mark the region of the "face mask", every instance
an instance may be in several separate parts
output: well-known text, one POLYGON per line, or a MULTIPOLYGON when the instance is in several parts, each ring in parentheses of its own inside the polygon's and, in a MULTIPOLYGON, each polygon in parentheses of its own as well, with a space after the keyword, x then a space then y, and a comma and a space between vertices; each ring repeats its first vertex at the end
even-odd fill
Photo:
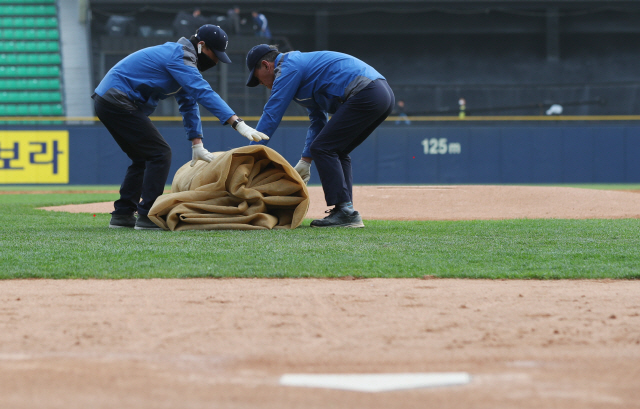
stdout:
POLYGON ((215 66, 216 62, 203 53, 199 53, 197 57, 197 67, 200 72, 203 72, 215 66))

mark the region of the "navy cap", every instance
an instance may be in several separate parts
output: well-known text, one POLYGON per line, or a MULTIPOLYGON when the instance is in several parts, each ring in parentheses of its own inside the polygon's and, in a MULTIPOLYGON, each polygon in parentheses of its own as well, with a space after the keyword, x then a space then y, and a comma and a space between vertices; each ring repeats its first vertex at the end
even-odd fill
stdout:
POLYGON ((226 63, 231 63, 231 61, 225 52, 228 44, 228 36, 219 26, 208 24, 199 28, 196 33, 195 36, 198 42, 204 41, 208 48, 211 49, 221 62, 226 63))
POLYGON ((254 87, 259 85, 259 81, 254 75, 255 67, 258 62, 263 56, 272 51, 277 51, 266 44, 261 44, 255 46, 248 52, 246 60, 247 67, 250 71, 250 74, 246 83, 246 86, 250 87, 254 87))

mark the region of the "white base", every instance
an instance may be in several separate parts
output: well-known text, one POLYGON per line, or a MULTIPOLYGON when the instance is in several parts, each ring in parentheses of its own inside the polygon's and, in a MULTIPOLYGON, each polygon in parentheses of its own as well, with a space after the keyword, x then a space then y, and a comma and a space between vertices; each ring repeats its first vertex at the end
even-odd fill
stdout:
POLYGON ((409 373, 387 374, 285 374, 280 379, 280 385, 289 386, 326 388, 366 392, 381 392, 408 389, 431 387, 461 385, 468 384, 471 379, 470 374, 463 372, 455 373, 409 373))

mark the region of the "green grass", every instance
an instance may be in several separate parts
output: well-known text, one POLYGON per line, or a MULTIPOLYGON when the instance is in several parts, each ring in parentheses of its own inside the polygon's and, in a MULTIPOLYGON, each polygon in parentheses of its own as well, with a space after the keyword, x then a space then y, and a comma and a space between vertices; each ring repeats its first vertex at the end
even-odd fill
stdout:
POLYGON ((0 191, 34 191, 32 192, 41 191, 80 191, 90 190, 109 191, 107 190, 119 191, 119 185, 14 185, 8 184, 10 185, 0 185, 0 191))
MULTIPOLYGON (((246 277, 419 277, 433 275, 441 277, 557 279, 600 278, 640 278, 640 219, 592 220, 522 220, 445 222, 437 221, 394 222, 368 220, 365 229, 311 229, 308 220, 296 230, 250 231, 201 231, 183 232, 141 231, 107 228, 109 214, 74 214, 37 210, 39 206, 110 201, 118 196, 114 193, 0 194, 0 279, 26 278, 121 278, 246 277)), ((106 191, 105 185, 96 190, 106 191)))

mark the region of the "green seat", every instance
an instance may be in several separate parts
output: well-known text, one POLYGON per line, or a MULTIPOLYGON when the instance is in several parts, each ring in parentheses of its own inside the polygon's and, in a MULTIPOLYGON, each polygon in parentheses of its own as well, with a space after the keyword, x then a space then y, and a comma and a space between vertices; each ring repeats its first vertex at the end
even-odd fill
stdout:
POLYGON ((22 82, 19 84, 20 88, 18 89, 33 90, 42 89, 41 82, 42 81, 46 81, 42 79, 31 78, 29 79, 21 79, 22 82))
POLYGON ((24 79, 17 79, 13 80, 6 80, 8 84, 7 85, 6 89, 13 90, 17 90, 26 89, 26 80, 24 79))
POLYGON ((38 90, 42 90, 46 89, 53 90, 60 90, 60 79, 33 79, 25 80, 22 88, 19 89, 38 90))
POLYGON ((59 52, 59 41, 28 41, 30 42, 18 43, 14 42, 10 45, 6 45, 4 50, 0 44, 0 51, 11 51, 32 52, 59 52))
POLYGON ((64 110, 62 104, 54 104, 52 107, 52 114, 56 116, 60 116, 64 115, 64 110))
POLYGON ((57 15, 57 10, 55 4, 54 6, 44 5, 36 5, 32 6, 26 6, 24 7, 29 9, 27 14, 32 15, 38 15, 42 16, 47 15, 51 16, 52 15, 57 15))
POLYGON ((12 103, 25 103, 34 102, 35 98, 28 92, 0 92, 0 98, 3 102, 12 103))
POLYGON ((45 45, 45 50, 51 52, 56 52, 60 51, 59 42, 57 41, 50 41, 41 43, 45 45))
POLYGON ((29 104, 31 105, 27 105, 27 111, 29 116, 35 116, 40 115, 40 106, 35 104, 29 104))
POLYGON ((57 17, 32 17, 16 16, 14 17, 6 17, 0 18, 0 27, 9 28, 58 28, 58 22, 57 17))
POLYGON ((0 113, 5 116, 13 116, 17 115, 17 110, 16 106, 11 104, 6 104, 8 105, 0 105, 0 113))
POLYGON ((0 91, 0 101, 5 104, 37 104, 43 104, 50 107, 53 111, 53 105, 48 105, 52 103, 60 103, 62 99, 60 92, 37 91, 39 92, 27 91, 14 92, 0 91))
POLYGON ((43 29, 40 31, 44 31, 44 33, 42 33, 44 36, 45 37, 41 39, 54 40, 58 40, 59 38, 59 31, 56 29, 43 29))
POLYGON ((54 65, 62 64, 61 63, 61 58, 59 54, 37 54, 37 64, 54 65))
POLYGON ((51 4, 55 3, 55 0, 0 0, 0 4, 51 4))
POLYGON ((62 102, 62 97, 60 92, 56 91, 52 92, 47 92, 46 95, 47 102, 53 102, 58 103, 62 102))
POLYGON ((34 26, 40 28, 44 28, 51 27, 55 28, 58 27, 58 19, 55 17, 38 17, 40 18, 35 18, 34 26))
POLYGON ((8 40, 15 39, 14 32, 14 30, 12 29, 0 29, 0 39, 4 40, 8 40))
POLYGON ((45 66, 43 67, 39 67, 36 71, 38 75, 36 76, 45 77, 59 77, 60 75, 60 71, 59 67, 53 66, 45 66))
POLYGON ((0 52, 11 52, 16 51, 17 47, 16 43, 13 41, 0 41, 0 52))
POLYGON ((13 67, 16 71, 16 76, 23 77, 60 77, 60 71, 59 67, 53 66, 19 66, 17 67, 13 67))
POLYGON ((17 29, 9 28, 0 29, 0 39, 5 40, 59 40, 59 33, 57 29, 44 29, 22 28, 17 29))
POLYGON ((59 38, 59 33, 57 29, 34 29, 33 32, 34 38, 40 40, 58 40, 59 38))
POLYGON ((47 16, 56 15, 57 12, 55 5, 2 5, 0 8, 0 15, 11 16, 42 16, 49 15, 47 16))
POLYGON ((28 106, 26 105, 15 105, 16 110, 16 114, 14 115, 24 116, 29 115, 28 110, 28 106))
POLYGON ((14 65, 18 63, 18 56, 15 54, 0 54, 0 65, 14 65))
POLYGON ((59 54, 35 54, 0 54, 0 65, 58 65, 62 62, 59 54))
POLYGON ((39 109, 40 115, 45 116, 62 116, 63 114, 62 104, 43 104, 39 106, 39 109))
POLYGON ((46 102, 45 98, 43 94, 45 93, 41 92, 30 92, 29 95, 29 102, 33 102, 37 103, 46 102))
POLYGON ((50 105, 41 105, 40 108, 40 114, 44 116, 49 116, 53 115, 53 107, 50 105))
POLYGON ((4 82, 4 83, 2 88, 10 91, 24 89, 22 82, 25 80, 21 79, 7 79, 2 81, 4 82))
POLYGON ((11 90, 22 90, 26 89, 26 80, 24 79, 12 79, 8 80, 1 80, 5 82, 3 87, 1 82, 0 87, 2 87, 2 89, 11 90))
POLYGON ((5 77, 3 78, 10 77, 14 77, 18 76, 18 72, 17 67, 13 66, 9 66, 5 67, 6 66, 0 66, 0 78, 5 77))
POLYGON ((35 76, 35 74, 34 67, 19 66, 17 67, 13 67, 16 71, 16 76, 23 77, 30 77, 35 76))
POLYGON ((33 23, 30 24, 28 20, 33 20, 33 18, 16 17, 12 18, 11 17, 10 25, 6 26, 8 27, 19 28, 28 27, 33 25, 33 23))
POLYGON ((15 103, 16 101, 11 97, 13 93, 3 92, 1 92, 0 95, 0 100, 1 100, 6 103, 15 103))
POLYGON ((32 94, 32 98, 33 102, 41 103, 54 102, 49 100, 49 92, 45 92, 42 91, 38 92, 33 92, 32 94))
POLYGON ((19 67, 15 67, 16 71, 16 76, 23 77, 31 77, 38 76, 37 71, 37 67, 21 66, 17 66, 19 67))
MULTIPOLYGON (((30 52, 55 53, 60 51, 60 43, 57 41, 12 41, 0 41, 0 53, 13 53, 20 52, 18 53, 30 52)), ((3 30, 0 29, 0 36, 4 34, 3 30)))
POLYGON ((41 80, 43 83, 41 87, 41 89, 46 89, 59 90, 61 86, 60 81, 58 78, 54 79, 41 80))
POLYGON ((4 28, 7 27, 14 27, 14 19, 10 17, 4 17, 0 18, 0 27, 4 28))
POLYGON ((56 0, 0 0, 0 4, 54 4, 56 0))

